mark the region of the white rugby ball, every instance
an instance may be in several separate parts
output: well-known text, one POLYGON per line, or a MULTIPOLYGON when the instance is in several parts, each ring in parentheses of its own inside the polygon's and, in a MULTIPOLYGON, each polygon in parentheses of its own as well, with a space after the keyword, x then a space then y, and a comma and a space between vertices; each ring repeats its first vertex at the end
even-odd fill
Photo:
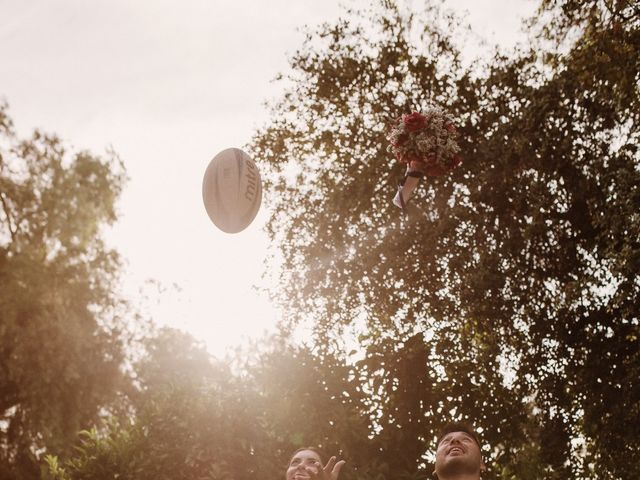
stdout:
POLYGON ((213 158, 206 169, 203 180, 202 192, 205 208, 209 217, 218 228, 227 233, 237 233, 243 230, 253 221, 261 205, 262 193, 262 184, 260 175, 256 165, 246 153, 236 148, 230 148, 222 151, 213 158))

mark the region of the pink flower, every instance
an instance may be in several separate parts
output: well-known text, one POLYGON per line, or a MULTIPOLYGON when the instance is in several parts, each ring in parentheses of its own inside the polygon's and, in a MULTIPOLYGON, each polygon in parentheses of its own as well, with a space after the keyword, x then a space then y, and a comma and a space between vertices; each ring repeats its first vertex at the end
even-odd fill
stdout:
POLYGON ((414 132, 419 130, 425 127, 427 123, 426 117, 421 114, 417 112, 412 112, 414 113, 402 115, 402 119, 404 124, 407 131, 414 132))
POLYGON ((408 137, 408 135, 404 133, 403 133, 399 135, 396 142, 394 144, 392 141, 392 146, 397 148, 398 147, 402 145, 407 141, 408 137))

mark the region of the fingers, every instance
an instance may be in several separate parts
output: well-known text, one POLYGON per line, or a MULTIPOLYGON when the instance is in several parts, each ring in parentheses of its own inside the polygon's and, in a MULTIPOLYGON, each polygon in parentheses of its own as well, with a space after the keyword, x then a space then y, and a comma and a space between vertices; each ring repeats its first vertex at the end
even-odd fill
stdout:
POLYGON ((332 456, 327 463, 323 468, 323 471, 326 473, 324 474, 329 474, 333 469, 336 463, 336 457, 334 456, 332 456))
POLYGON ((424 173, 426 165, 423 161, 417 160, 413 160, 407 164, 407 171, 417 171, 422 172, 424 173))
POLYGON ((344 460, 338 461, 336 457, 332 456, 326 464, 320 471, 316 471, 316 470, 309 467, 305 467, 305 471, 309 474, 311 480, 337 480, 340 472, 342 468, 346 463, 344 460))
POLYGON ((337 480, 340 472, 342 468, 345 464, 346 463, 344 460, 340 460, 342 461, 337 462, 333 468, 331 474, 331 480, 337 480))

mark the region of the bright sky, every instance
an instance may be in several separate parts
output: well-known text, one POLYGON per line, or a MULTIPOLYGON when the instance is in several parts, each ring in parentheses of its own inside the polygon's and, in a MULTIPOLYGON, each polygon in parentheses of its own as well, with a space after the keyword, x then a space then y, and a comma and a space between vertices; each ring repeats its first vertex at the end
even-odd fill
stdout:
MULTIPOLYGON (((102 153, 111 145, 124 161, 130 180, 119 204, 120 220, 108 234, 109 243, 127 259, 122 291, 137 303, 141 287, 156 301, 144 303, 156 322, 184 329, 206 343, 210 352, 219 356, 246 337, 256 337, 273 328, 278 315, 265 296, 252 287, 265 287, 261 276, 269 242, 262 230, 268 212, 263 208, 249 229, 231 236, 216 229, 206 215, 201 198, 202 175, 210 159, 222 149, 247 145, 255 129, 269 120, 263 102, 278 95, 279 87, 271 82, 277 73, 287 71, 287 56, 299 47, 303 36, 296 28, 338 18, 341 10, 339 0, 0 0, 0 96, 9 102, 9 112, 20 135, 27 136, 35 127, 57 134, 75 148, 102 153), (145 285, 152 278, 163 287, 161 294, 145 285)), ((460 12, 467 11, 474 31, 491 42, 509 46, 524 38, 519 33, 521 19, 533 12, 536 2, 529 0, 445 0, 447 6, 460 12)), ((344 4, 369 4, 363 0, 346 0, 344 4)), ((406 0, 407 5, 418 8, 422 1, 406 0)))

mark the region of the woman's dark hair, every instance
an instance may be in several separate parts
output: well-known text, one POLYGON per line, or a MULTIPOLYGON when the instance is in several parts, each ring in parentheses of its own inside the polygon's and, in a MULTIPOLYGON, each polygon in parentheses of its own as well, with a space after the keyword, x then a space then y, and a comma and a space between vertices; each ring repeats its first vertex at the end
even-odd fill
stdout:
POLYGON ((318 448, 314 447, 301 447, 294 451, 290 456, 288 464, 292 462, 291 461, 295 456, 299 452, 307 450, 311 451, 315 453, 320 457, 320 461, 323 466, 324 464, 324 455, 318 448))

